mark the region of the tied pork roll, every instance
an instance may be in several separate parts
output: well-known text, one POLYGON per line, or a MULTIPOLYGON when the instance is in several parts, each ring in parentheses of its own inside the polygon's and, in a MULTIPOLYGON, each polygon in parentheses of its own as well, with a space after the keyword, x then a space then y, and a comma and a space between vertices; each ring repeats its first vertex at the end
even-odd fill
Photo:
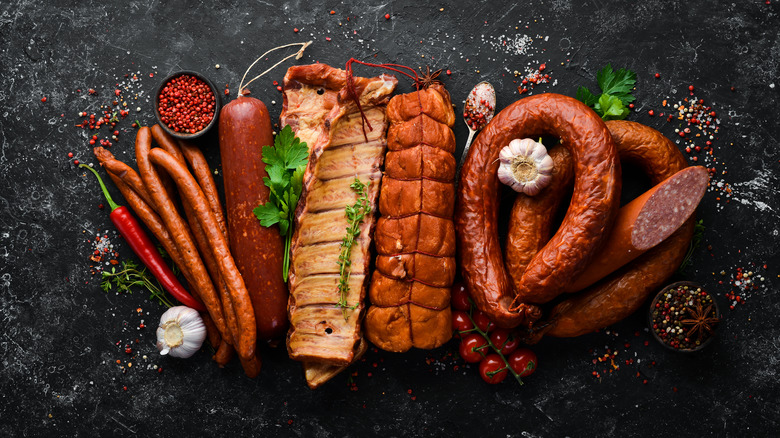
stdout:
POLYGON ((404 352, 413 347, 427 349, 436 348, 449 340, 452 334, 450 302, 451 288, 456 274, 454 213, 456 162, 453 154, 456 146, 452 128, 455 118, 449 94, 441 84, 436 83, 425 89, 394 97, 388 105, 387 113, 390 123, 385 171, 379 202, 380 217, 375 230, 375 242, 378 255, 369 290, 370 305, 364 324, 366 337, 377 346, 387 351, 404 352))

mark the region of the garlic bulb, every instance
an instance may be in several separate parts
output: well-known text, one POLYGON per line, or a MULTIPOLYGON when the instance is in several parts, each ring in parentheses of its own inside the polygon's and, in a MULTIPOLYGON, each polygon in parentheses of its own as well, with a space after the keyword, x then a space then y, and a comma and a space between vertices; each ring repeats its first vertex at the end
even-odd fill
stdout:
POLYGON ((544 145, 529 138, 513 140, 501 150, 499 155, 500 165, 497 172, 499 180, 517 192, 522 192, 532 197, 537 194, 548 185, 552 177, 553 163, 544 145))
POLYGON ((168 354, 174 357, 187 358, 191 357, 202 345, 206 337, 206 328, 200 316, 196 310, 185 306, 175 306, 166 311, 161 317, 159 326, 156 331, 157 339, 157 348, 162 356, 168 354))

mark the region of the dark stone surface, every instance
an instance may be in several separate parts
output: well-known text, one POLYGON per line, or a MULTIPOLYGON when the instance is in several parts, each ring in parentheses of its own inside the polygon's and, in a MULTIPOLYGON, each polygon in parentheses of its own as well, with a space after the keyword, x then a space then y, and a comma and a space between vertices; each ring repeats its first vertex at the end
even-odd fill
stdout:
MULTIPOLYGON (((780 300, 777 295, 780 202, 777 195, 780 125, 776 116, 780 78, 780 1, 716 2, 561 0, 529 4, 499 1, 428 5, 424 2, 355 3, 286 1, 165 2, 150 0, 93 2, 18 0, 0 4, 0 330, 0 436, 238 435, 355 436, 381 435, 600 436, 610 435, 769 436, 779 431, 778 370, 780 360, 780 300), (636 112, 628 118, 653 126, 674 139, 682 123, 658 118, 663 98, 671 104, 689 96, 688 85, 717 112, 721 125, 713 144, 715 161, 701 159, 718 170, 713 182, 731 186, 729 203, 722 190, 706 194, 699 213, 706 226, 703 243, 684 278, 705 283, 725 310, 719 338, 706 352, 692 356, 672 353, 651 340, 642 311, 607 331, 573 339, 547 339, 536 347, 541 367, 522 387, 513 382, 488 387, 475 370, 445 356, 457 353, 455 341, 434 352, 416 351, 401 355, 370 351, 363 361, 316 392, 306 388, 299 365, 287 359, 284 349, 265 350, 262 376, 250 381, 235 362, 219 370, 206 348, 189 361, 158 357, 154 345, 154 327, 164 308, 148 301, 144 292, 121 296, 100 291, 98 277, 89 274, 92 235, 112 228, 94 180, 75 169, 67 153, 84 162, 94 162, 78 111, 96 112, 127 73, 140 73, 131 90, 145 95, 130 103, 130 115, 118 125, 121 133, 112 150, 119 158, 134 162, 132 119, 151 124, 154 115, 148 96, 163 76, 180 69, 200 70, 220 86, 228 82, 232 99, 243 72, 256 56, 274 45, 314 39, 301 63, 320 61, 342 66, 349 57, 453 70, 443 77, 458 106, 473 84, 487 79, 498 88, 500 108, 519 98, 512 72, 544 63, 554 82, 532 90, 573 95, 579 85, 595 88, 595 74, 606 62, 638 73, 636 112), (729 281, 740 266, 766 277, 760 288, 744 293, 747 303, 729 311, 729 281), (608 348, 619 351, 612 374, 608 363, 591 363, 608 348), (523 35, 531 36, 524 53, 512 49, 523 35), (126 342, 132 342, 133 355, 123 352, 126 342)), ((284 66, 250 88, 279 117, 281 96, 270 83, 283 77, 284 66)), ((219 167, 216 144, 203 141, 212 166, 219 167)), ((460 121, 455 130, 461 149, 468 133, 460 121)), ((133 257, 120 239, 114 239, 123 260, 133 257)), ((365 76, 377 72, 362 67, 356 70, 365 76)), ((401 81, 400 91, 410 91, 409 82, 401 81)))

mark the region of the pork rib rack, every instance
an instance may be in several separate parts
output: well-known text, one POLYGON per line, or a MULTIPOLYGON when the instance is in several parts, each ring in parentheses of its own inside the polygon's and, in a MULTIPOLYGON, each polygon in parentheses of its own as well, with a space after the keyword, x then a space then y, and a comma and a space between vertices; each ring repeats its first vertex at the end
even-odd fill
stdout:
POLYGON ((307 143, 310 152, 309 161, 304 175, 302 195, 295 214, 295 231, 292 239, 289 283, 290 295, 288 306, 290 325, 286 343, 290 357, 310 365, 307 369, 307 379, 311 386, 318 384, 308 377, 312 369, 327 365, 340 367, 350 364, 359 352, 362 340, 361 324, 370 258, 369 249, 375 218, 373 213, 382 178, 381 170, 386 148, 386 104, 397 83, 395 77, 387 75, 371 78, 354 77, 355 90, 368 123, 363 123, 361 114, 346 87, 346 72, 323 64, 290 67, 284 79, 284 104, 281 116, 281 126, 289 124, 301 140, 307 143), (351 254, 351 272, 346 309, 339 306, 339 260, 340 246, 348 225, 344 209, 358 200, 355 192, 350 186, 356 178, 368 185, 367 194, 373 211, 365 217, 351 254))

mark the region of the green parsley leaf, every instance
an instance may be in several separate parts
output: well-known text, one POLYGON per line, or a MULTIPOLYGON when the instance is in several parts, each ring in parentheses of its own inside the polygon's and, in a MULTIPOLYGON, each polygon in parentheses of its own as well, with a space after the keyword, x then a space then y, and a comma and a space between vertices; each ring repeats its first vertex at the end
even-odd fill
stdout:
POLYGON ((288 124, 276 135, 273 146, 263 146, 262 151, 262 159, 266 164, 266 171, 269 175, 263 178, 264 183, 270 190, 269 201, 253 210, 256 216, 263 226, 267 227, 278 224, 280 235, 285 237, 285 249, 283 265, 283 278, 286 282, 289 268, 289 256, 294 218, 294 213, 302 192, 303 176, 308 160, 308 145, 297 137, 288 124))
POLYGON ((604 120, 618 120, 626 118, 630 111, 625 107, 635 100, 635 97, 631 94, 636 83, 636 73, 632 71, 622 68, 616 71, 615 72, 610 63, 597 73, 597 81, 601 90, 601 94, 597 96, 592 93, 586 88, 581 86, 577 91, 576 98, 595 110, 604 120))
POLYGON ((279 222, 280 220, 280 211, 273 202, 267 202, 266 204, 260 205, 253 209, 253 212, 258 220, 260 220, 262 226, 269 227, 279 222))
POLYGON ((620 120, 625 118, 629 112, 628 108, 625 107, 620 99, 605 93, 601 95, 598 101, 594 107, 597 113, 602 113, 602 120, 620 120))
POLYGON ((612 68, 610 63, 597 74, 597 81, 603 93, 618 97, 625 106, 634 101, 634 97, 630 94, 636 82, 636 73, 622 68, 615 72, 612 68))
POLYGON ((297 200, 300 196, 302 192, 303 177, 305 170, 305 165, 297 168, 292 175, 290 183, 292 192, 295 196, 295 201, 291 203, 293 205, 297 204, 297 200))
POLYGON ((576 98, 584 103, 590 107, 593 107, 598 101, 598 97, 592 94, 589 89, 584 87, 580 86, 577 92, 576 98))
POLYGON ((300 142, 300 139, 295 136, 290 126, 286 125, 277 135, 274 142, 274 147, 264 146, 262 150, 263 156, 263 161, 270 166, 286 169, 294 170, 300 166, 305 166, 308 160, 308 148, 306 143, 300 142))
POLYGON ((281 201, 285 203, 284 199, 285 199, 284 195, 290 184, 290 179, 291 175, 283 168, 276 166, 267 166, 266 169, 268 173, 268 177, 263 178, 265 185, 270 188, 271 193, 277 201, 281 201))

